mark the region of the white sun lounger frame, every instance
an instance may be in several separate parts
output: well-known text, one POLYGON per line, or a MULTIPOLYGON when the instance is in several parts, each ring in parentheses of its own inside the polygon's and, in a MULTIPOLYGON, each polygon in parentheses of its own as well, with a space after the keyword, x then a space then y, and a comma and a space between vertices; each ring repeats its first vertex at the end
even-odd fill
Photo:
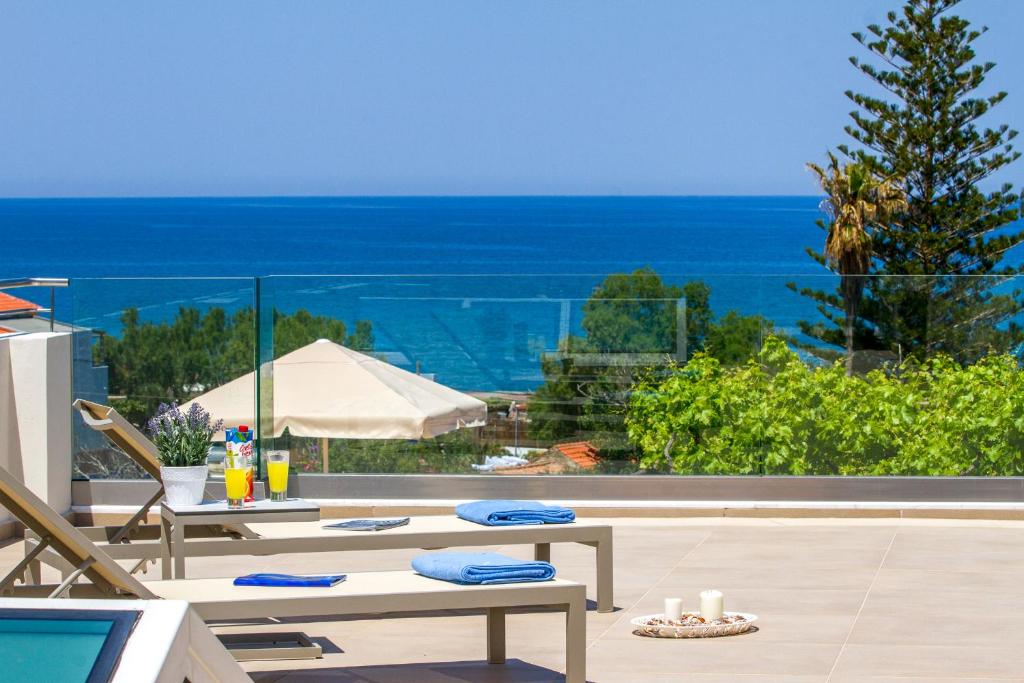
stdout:
POLYGON ((565 674, 567 683, 586 683, 586 586, 562 579, 536 583, 467 586, 427 578, 410 571, 364 572, 350 574, 347 580, 329 588, 234 587, 232 578, 188 579, 141 582, 6 471, 0 467, 0 504, 40 538, 34 555, 50 548, 74 568, 57 587, 38 585, 15 586, 35 556, 27 556, 0 581, 0 594, 30 597, 87 597, 186 600, 203 620, 266 618, 291 618, 390 613, 398 614, 457 609, 484 610, 487 615, 487 662, 505 662, 505 614, 511 608, 551 608, 565 613, 566 660, 565 674), (81 576, 90 579, 90 584, 75 583, 81 576))
MULTIPOLYGON (((535 560, 551 561, 551 543, 577 543, 595 548, 596 602, 599 613, 614 611, 613 527, 595 520, 581 519, 572 524, 499 527, 484 526, 449 516, 412 517, 409 525, 379 532, 351 532, 322 529, 328 522, 286 522, 269 524, 235 525, 206 529, 177 546, 186 549, 175 554, 174 561, 179 564, 174 575, 183 578, 186 557, 234 555, 268 555, 294 553, 424 548, 429 549, 476 546, 534 545, 535 560)), ((80 530, 115 559, 137 561, 137 567, 166 555, 167 549, 160 546, 158 525, 139 526, 158 494, 123 527, 87 527, 80 530)), ((80 399, 74 404, 89 425, 105 434, 159 482, 159 468, 152 443, 112 408, 80 399)), ((39 558, 65 572, 68 568, 53 553, 46 553, 39 558)), ((30 553, 36 540, 27 537, 25 552, 30 553)), ((37 576, 39 568, 30 566, 30 576, 37 576)), ((170 562, 164 562, 165 571, 170 571, 170 562)))

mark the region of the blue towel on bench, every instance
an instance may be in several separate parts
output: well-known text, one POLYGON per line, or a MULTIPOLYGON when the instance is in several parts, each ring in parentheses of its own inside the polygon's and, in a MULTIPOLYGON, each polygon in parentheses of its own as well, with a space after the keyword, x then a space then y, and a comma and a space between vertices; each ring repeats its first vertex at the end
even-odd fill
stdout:
POLYGON ((262 586, 285 587, 330 587, 345 580, 347 576, 342 574, 336 575, 301 576, 271 573, 255 573, 235 578, 233 584, 237 586, 262 586))
POLYGON ((547 506, 535 501, 497 500, 483 500, 474 502, 461 504, 456 507, 456 514, 460 518, 480 524, 489 526, 554 524, 569 523, 575 521, 575 514, 570 508, 547 506))
POLYGON ((524 561, 494 553, 454 552, 438 552, 418 556, 412 560, 412 568, 419 574, 433 578, 463 584, 498 584, 548 581, 555 577, 555 569, 550 563, 538 561, 524 561))

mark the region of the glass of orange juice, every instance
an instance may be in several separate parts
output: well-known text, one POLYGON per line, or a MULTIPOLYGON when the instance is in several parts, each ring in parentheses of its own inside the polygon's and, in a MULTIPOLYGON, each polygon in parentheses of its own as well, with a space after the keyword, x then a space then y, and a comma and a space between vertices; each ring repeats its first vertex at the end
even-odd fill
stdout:
POLYGON ((281 502, 287 500, 287 488, 289 468, 289 450, 272 450, 267 453, 267 468, 268 486, 270 493, 270 500, 274 502, 281 502))
POLYGON ((241 457, 229 457, 225 459, 224 477, 228 509, 243 509, 247 488, 247 477, 250 467, 243 464, 241 457))

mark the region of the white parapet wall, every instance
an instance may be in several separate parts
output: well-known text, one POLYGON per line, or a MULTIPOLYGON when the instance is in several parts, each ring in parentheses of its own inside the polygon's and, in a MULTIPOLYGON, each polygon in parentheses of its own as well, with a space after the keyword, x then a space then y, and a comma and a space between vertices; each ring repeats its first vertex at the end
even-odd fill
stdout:
MULTIPOLYGON (((60 513, 67 513, 71 507, 72 444, 71 409, 71 335, 67 333, 33 333, 0 337, 0 465, 21 480, 32 490, 60 513)), ((0 507, 0 537, 9 536, 13 527, 9 514, 0 507)))

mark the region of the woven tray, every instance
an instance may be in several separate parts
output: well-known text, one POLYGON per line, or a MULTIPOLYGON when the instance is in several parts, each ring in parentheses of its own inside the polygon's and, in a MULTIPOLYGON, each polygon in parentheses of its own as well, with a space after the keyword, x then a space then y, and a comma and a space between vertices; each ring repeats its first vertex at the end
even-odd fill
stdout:
POLYGON ((718 623, 687 625, 677 625, 651 622, 664 619, 664 614, 656 614, 638 617, 631 620, 634 629, 633 633, 640 636, 662 638, 700 638, 736 635, 749 631, 758 617, 752 614, 736 612, 724 612, 725 617, 740 617, 744 620, 730 623, 718 623))

